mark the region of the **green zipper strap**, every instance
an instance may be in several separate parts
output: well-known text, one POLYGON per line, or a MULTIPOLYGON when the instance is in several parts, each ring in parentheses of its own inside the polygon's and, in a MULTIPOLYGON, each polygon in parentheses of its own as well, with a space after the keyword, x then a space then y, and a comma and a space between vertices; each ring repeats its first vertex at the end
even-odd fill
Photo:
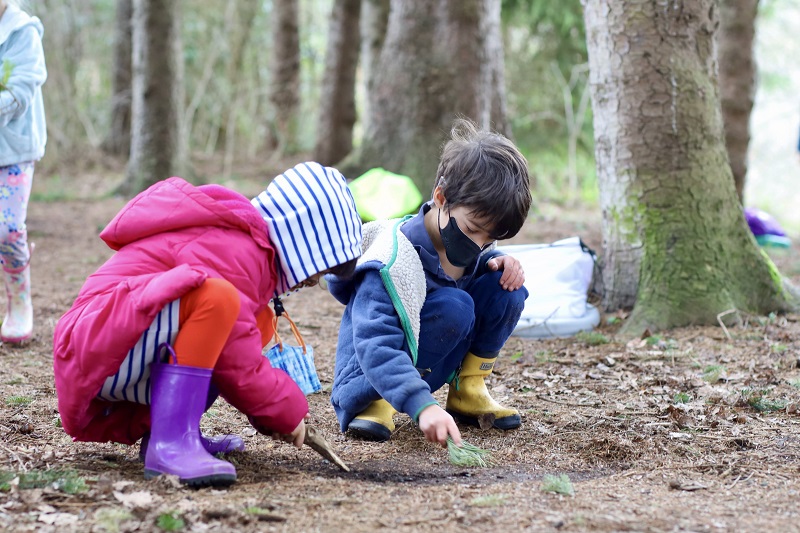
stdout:
POLYGON ((394 264, 397 258, 398 250, 398 241, 397 234, 400 225, 412 217, 414 215, 408 215, 401 219, 393 226, 392 233, 393 242, 392 245, 392 255, 389 261, 379 270, 382 280, 400 320, 411 353, 412 363, 416 366, 418 355, 418 345, 411 326, 411 321, 399 295, 390 273, 390 269, 394 264))

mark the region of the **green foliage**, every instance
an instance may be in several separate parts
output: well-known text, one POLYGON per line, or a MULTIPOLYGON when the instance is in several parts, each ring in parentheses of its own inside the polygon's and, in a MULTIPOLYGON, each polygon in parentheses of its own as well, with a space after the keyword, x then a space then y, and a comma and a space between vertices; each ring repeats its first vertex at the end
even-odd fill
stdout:
POLYGON ((447 442, 448 453, 450 462, 455 466, 474 467, 487 467, 492 465, 493 461, 489 451, 483 449, 463 441, 461 446, 457 446, 449 436, 447 442))
POLYGON ((507 496, 503 494, 498 494, 496 495, 490 495, 475 497, 470 501, 469 505, 477 507, 493 507, 498 506, 505 505, 507 496))
POLYGON ((590 346, 596 346, 606 344, 610 342, 608 338, 603 334, 599 332, 595 331, 581 331, 576 334, 575 337, 576 340, 590 346))
POLYGON ((792 387, 800 389, 800 379, 791 379, 789 382, 789 383, 792 387))
POLYGON ((574 489, 570 479, 566 474, 560 474, 558 475, 548 475, 544 476, 540 489, 542 492, 546 492, 572 496, 574 496, 574 489))
POLYGON ((588 90, 588 60, 581 0, 503 0, 502 13, 504 24, 507 96, 509 115, 516 142, 528 159, 536 183, 537 197, 556 202, 596 202, 598 196, 593 151, 593 135, 588 90), (571 153, 569 146, 571 137, 575 138, 577 153, 571 153))
POLYGON ((740 394, 742 401, 754 409, 759 412, 768 413, 782 410, 786 407, 787 402, 783 400, 774 400, 766 397, 768 391, 764 390, 758 390, 750 388, 746 388, 740 391, 740 394))
POLYGON ((186 525, 183 519, 175 514, 174 512, 167 512, 159 515, 156 521, 156 526, 165 531, 178 531, 184 529, 186 525))
POLYGON ((692 402, 692 396, 689 394, 684 392, 680 392, 675 394, 673 401, 676 404, 684 404, 692 402))
POLYGON ((18 473, 6 471, 0 471, 0 491, 9 491, 11 487, 11 483, 15 478, 19 478, 18 488, 22 490, 49 487, 70 494, 74 494, 88 490, 84 478, 78 475, 78 473, 72 470, 54 470, 39 471, 35 470, 27 472, 18 473))
POLYGON ((5 399, 5 403, 10 406, 21 406, 28 405, 33 402, 33 399, 25 396, 11 396, 5 399))
POLYGON ((704 370, 702 378, 705 381, 712 384, 717 382, 725 374, 726 370, 725 366, 719 365, 708 365, 704 370))
POLYGON ((126 521, 135 518, 128 510, 120 508, 105 508, 97 511, 95 515, 95 521, 104 531, 113 532, 118 532, 122 529, 121 524, 126 521))
POLYGON ((516 362, 522 358, 524 354, 520 351, 521 352, 516 352, 510 356, 510 358, 512 362, 516 362))

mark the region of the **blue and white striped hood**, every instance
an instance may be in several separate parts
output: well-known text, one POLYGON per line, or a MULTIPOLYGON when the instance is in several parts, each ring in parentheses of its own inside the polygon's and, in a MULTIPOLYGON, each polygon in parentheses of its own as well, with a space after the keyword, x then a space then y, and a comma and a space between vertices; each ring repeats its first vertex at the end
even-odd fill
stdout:
POLYGON ((351 193, 347 187, 345 178, 338 170, 312 162, 299 164, 274 178, 265 191, 251 201, 261 214, 267 224, 270 239, 276 250, 279 261, 279 278, 276 291, 279 295, 287 292, 297 284, 315 274, 359 257, 362 251, 362 238, 361 221, 351 193))

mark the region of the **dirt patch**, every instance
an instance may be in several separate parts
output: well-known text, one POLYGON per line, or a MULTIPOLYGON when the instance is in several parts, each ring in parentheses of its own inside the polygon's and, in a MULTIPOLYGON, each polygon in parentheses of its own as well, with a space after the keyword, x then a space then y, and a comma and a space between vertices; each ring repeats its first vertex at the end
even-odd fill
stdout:
MULTIPOLYGON (((344 474, 308 449, 299 451, 250 432, 246 418, 219 400, 202 420, 203 430, 213 434, 235 432, 244 435, 247 450, 230 455, 240 480, 228 490, 186 490, 169 479, 144 480, 136 446, 72 442, 59 426, 52 372, 52 331, 57 318, 68 308, 85 278, 111 254, 96 235, 124 203, 118 199, 73 199, 31 203, 28 228, 38 247, 33 262, 33 294, 37 319, 34 341, 22 347, 0 346, 0 469, 22 481, 37 473, 59 470, 65 473, 36 488, 19 487, 11 476, 9 491, 0 495, 0 528, 18 531, 148 531, 161 529, 211 531, 371 531, 377 529, 404 531, 521 531, 658 531, 795 530, 800 462, 800 369, 800 326, 798 317, 742 317, 741 325, 731 328, 685 328, 647 339, 623 342, 614 338, 616 323, 601 328, 609 343, 598 339, 526 340, 512 337, 488 383, 496 399, 515 405, 522 413, 523 427, 510 433, 462 427, 466 441, 491 450, 498 466, 484 470, 452 467, 444 450, 425 442, 406 415, 396 415, 397 431, 389 442, 380 444, 350 440, 340 434, 329 400, 335 344, 342 307, 325 292, 312 288, 287 298, 285 304, 315 351, 323 392, 309 396, 314 425, 326 436, 353 470, 344 474), (563 474, 572 480, 574 497, 541 491, 544 476, 563 474)), ((532 220, 515 242, 546 242, 577 234, 598 251, 600 244, 598 213, 565 211, 532 220)), ((781 270, 798 282, 800 249, 772 253, 781 270)), ((252 195, 257 179, 241 187, 252 195)), ((73 190, 87 191, 83 181, 73 190)))

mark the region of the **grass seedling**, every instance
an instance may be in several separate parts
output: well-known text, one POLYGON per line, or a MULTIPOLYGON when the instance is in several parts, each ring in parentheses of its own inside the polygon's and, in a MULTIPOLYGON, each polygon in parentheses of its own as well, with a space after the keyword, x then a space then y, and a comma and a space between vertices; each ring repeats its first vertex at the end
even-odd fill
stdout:
POLYGON ((704 370, 702 378, 705 381, 711 384, 715 383, 720 380, 726 371, 726 367, 719 365, 708 365, 704 370))
POLYGON ((0 472, 0 491, 9 491, 11 487, 10 484, 14 478, 19 478, 18 489, 32 489, 50 487, 68 494, 75 494, 87 490, 87 486, 83 477, 79 476, 77 472, 70 470, 54 470, 38 471, 34 470, 27 472, 17 473, 4 471, 0 472))
POLYGON ((22 396, 11 396, 5 399, 8 406, 21 406, 28 405, 32 403, 33 399, 28 397, 22 396))
POLYGON ((765 397, 767 391, 758 391, 748 388, 742 390, 740 393, 745 403, 757 411, 764 413, 768 413, 783 410, 786 406, 786 401, 780 400, 773 400, 765 397))
POLYGON ((469 505, 477 507, 493 507, 503 505, 505 505, 506 501, 506 495, 502 494, 492 495, 480 496, 472 499, 469 505))
POLYGON ((457 446, 450 437, 448 437, 447 444, 449 459, 451 463, 456 466, 469 467, 488 467, 492 465, 493 461, 489 451, 480 448, 463 441, 461 446, 457 446))
POLYGON ((576 340, 585 344, 589 346, 597 346, 610 343, 608 338, 600 332, 592 331, 581 331, 574 336, 576 340))
POLYGON ((574 489, 569 477, 565 474, 561 474, 557 475, 548 475, 544 476, 541 486, 541 491, 571 496, 574 496, 574 489))
POLYGON ((97 523, 102 529, 103 531, 114 532, 118 532, 122 529, 121 524, 126 521, 134 518, 130 512, 124 509, 109 508, 105 508, 97 511, 95 515, 95 519, 97 523))

